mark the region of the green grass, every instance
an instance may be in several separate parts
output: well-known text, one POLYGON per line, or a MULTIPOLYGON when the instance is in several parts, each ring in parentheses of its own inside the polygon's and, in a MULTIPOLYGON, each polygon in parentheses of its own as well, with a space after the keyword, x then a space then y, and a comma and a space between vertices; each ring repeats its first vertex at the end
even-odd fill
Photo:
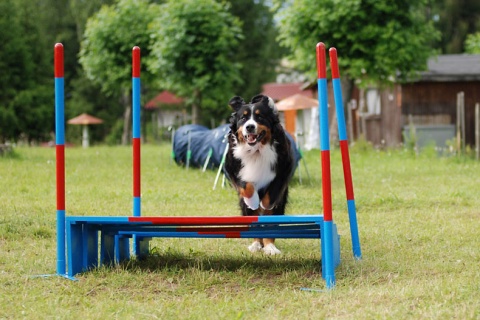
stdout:
MULTIPOLYGON (((132 260, 116 267, 104 267, 79 275, 77 283, 59 277, 39 278, 34 275, 54 274, 56 270, 55 191, 55 150, 44 148, 16 148, 14 156, 0 158, 0 318, 32 318, 141 319, 318 319, 325 318, 360 319, 478 319, 480 315, 480 199, 478 195, 480 182, 480 163, 466 158, 437 158, 431 154, 417 156, 401 151, 351 150, 351 158, 363 259, 356 262, 352 256, 340 155, 337 149, 332 152, 332 180, 334 217, 341 235, 341 263, 336 272, 337 285, 334 290, 327 290, 319 272, 320 246, 316 240, 277 240, 283 255, 272 257, 250 254, 246 248, 250 241, 246 239, 156 239, 151 242, 152 256, 145 261, 132 260), (302 287, 320 290, 311 292, 301 291, 302 287)), ((142 209, 144 215, 239 215, 236 195, 231 188, 212 190, 216 171, 187 170, 169 162, 170 147, 147 145, 142 148, 142 209)), ((102 146, 88 149, 67 148, 67 215, 130 215, 132 205, 131 148, 102 146)), ((322 212, 319 150, 304 153, 312 179, 299 184, 297 175, 291 185, 289 214, 314 214, 322 212)))

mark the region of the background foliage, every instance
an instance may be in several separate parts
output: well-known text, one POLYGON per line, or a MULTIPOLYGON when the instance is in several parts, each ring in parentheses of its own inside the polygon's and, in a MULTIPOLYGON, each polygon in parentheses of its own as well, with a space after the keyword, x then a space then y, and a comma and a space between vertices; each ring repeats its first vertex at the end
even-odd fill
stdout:
MULTIPOLYGON (((315 69, 310 42, 324 41, 329 45, 332 40, 342 53, 342 73, 364 81, 368 78, 385 82, 397 67, 406 76, 410 70, 421 68, 428 52, 447 53, 478 52, 478 34, 480 27, 480 4, 474 0, 373 1, 369 0, 333 1, 291 0, 217 0, 217 6, 223 15, 233 15, 227 25, 237 28, 234 33, 243 35, 227 45, 230 51, 223 53, 229 63, 224 79, 216 80, 226 92, 212 90, 203 96, 199 107, 206 110, 200 121, 208 124, 210 115, 220 122, 225 116, 224 96, 241 95, 248 98, 259 92, 263 83, 275 81, 280 59, 289 56, 294 58, 300 71, 312 75, 315 69), (280 48, 277 36, 288 47, 280 48)), ((2 0, 0 4, 0 39, 2 43, 0 58, 0 142, 14 142, 38 143, 52 139, 53 129, 53 44, 63 42, 65 49, 66 118, 71 118, 85 111, 105 119, 105 124, 91 128, 92 140, 119 143, 126 107, 122 89, 129 80, 129 75, 112 88, 111 82, 128 73, 126 69, 133 41, 146 42, 156 18, 150 10, 140 17, 134 12, 124 16, 120 9, 129 11, 127 4, 155 8, 163 5, 173 8, 181 3, 193 5, 198 1, 183 1, 47 0, 2 0), (80 64, 80 57, 86 60, 90 51, 103 58, 97 74, 80 64), (89 37, 103 41, 101 54, 87 44, 89 37), (94 25, 105 27, 105 34, 93 34, 94 25), (87 32, 87 23, 90 19, 91 30, 87 32), (80 55, 82 42, 85 50, 80 55), (110 18, 111 27, 107 27, 110 18)), ((142 81, 145 85, 142 96, 146 99, 165 89, 147 80, 148 70, 144 69, 142 81)), ((80 128, 67 126, 67 141, 79 141, 80 128)), ((141 45, 145 58, 148 54, 148 45, 141 45)), ((185 99, 196 100, 188 94, 185 99)))
POLYGON ((430 45, 439 33, 434 30, 432 21, 427 21, 423 13, 425 6, 421 1, 415 0, 387 1, 365 0, 347 1, 325 0, 298 0, 282 12, 283 18, 280 23, 280 40, 292 50, 291 58, 301 70, 311 73, 315 71, 312 67, 312 61, 315 61, 315 52, 312 48, 312 44, 316 44, 320 38, 327 48, 334 46, 341 53, 340 66, 344 74, 351 79, 355 79, 359 85, 380 84, 387 84, 400 79, 409 79, 412 75, 426 68, 426 61, 432 54, 433 49, 430 45))
MULTIPOLYGON (((152 55, 148 60, 150 69, 158 75, 157 79, 159 86, 167 89, 182 97, 187 97, 187 103, 192 106, 192 119, 193 123, 199 123, 201 107, 210 113, 216 110, 223 111, 219 106, 224 106, 235 90, 235 85, 243 82, 240 78, 240 72, 241 64, 234 60, 234 53, 238 45, 238 40, 242 37, 240 25, 240 21, 228 12, 228 7, 213 0, 199 0, 194 2, 189 0, 178 0, 169 2, 161 6, 159 18, 155 20, 154 31, 152 35, 152 55), (209 108, 203 104, 204 99, 210 103, 209 108)), ((226 115, 224 111, 220 114, 226 115)))

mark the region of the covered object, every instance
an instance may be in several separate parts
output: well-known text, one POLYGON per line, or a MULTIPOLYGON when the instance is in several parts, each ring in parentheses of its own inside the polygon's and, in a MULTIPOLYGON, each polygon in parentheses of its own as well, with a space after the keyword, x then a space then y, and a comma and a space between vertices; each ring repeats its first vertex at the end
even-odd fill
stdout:
MULTIPOLYGON (((203 167, 210 153, 208 165, 209 168, 219 167, 228 142, 227 137, 230 130, 229 124, 225 124, 211 130, 206 127, 199 125, 187 125, 179 127, 175 132, 173 142, 173 149, 175 162, 180 165, 186 165, 188 150, 190 150, 189 166, 200 168, 203 167)), ((287 133, 287 136, 290 140, 295 162, 295 168, 301 158, 301 155, 292 136, 287 133)))

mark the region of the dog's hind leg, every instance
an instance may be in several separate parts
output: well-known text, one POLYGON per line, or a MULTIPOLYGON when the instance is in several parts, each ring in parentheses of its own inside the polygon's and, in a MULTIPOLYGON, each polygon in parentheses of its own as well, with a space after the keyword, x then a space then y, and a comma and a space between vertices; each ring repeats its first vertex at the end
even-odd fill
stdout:
MULTIPOLYGON (((277 208, 273 208, 271 201, 269 191, 263 197, 260 204, 263 215, 284 214, 285 206, 285 201, 281 201, 279 206, 277 208), (279 210, 279 212, 275 212, 275 210, 279 210)), ((274 245, 275 239, 271 238, 264 238, 263 241, 263 247, 262 251, 267 255, 276 255, 281 254, 281 251, 274 245)))

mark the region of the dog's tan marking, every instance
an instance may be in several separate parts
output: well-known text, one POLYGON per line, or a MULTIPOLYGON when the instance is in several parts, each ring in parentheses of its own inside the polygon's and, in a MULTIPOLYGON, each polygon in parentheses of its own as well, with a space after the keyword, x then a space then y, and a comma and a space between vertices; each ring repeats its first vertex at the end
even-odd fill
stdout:
POLYGON ((245 141, 242 131, 242 128, 244 127, 240 127, 237 131, 236 137, 237 135, 239 142, 244 143, 245 141))
POLYGON ((259 115, 260 114, 260 110, 257 109, 255 112, 256 115, 259 115))
POLYGON ((257 131, 259 132, 263 132, 264 130, 266 134, 265 135, 260 142, 264 145, 268 143, 271 139, 271 130, 267 127, 263 125, 259 125, 257 131))
POLYGON ((254 185, 251 183, 247 182, 245 188, 240 188, 239 193, 240 191, 240 196, 248 198, 251 198, 253 195, 255 191, 254 185))

